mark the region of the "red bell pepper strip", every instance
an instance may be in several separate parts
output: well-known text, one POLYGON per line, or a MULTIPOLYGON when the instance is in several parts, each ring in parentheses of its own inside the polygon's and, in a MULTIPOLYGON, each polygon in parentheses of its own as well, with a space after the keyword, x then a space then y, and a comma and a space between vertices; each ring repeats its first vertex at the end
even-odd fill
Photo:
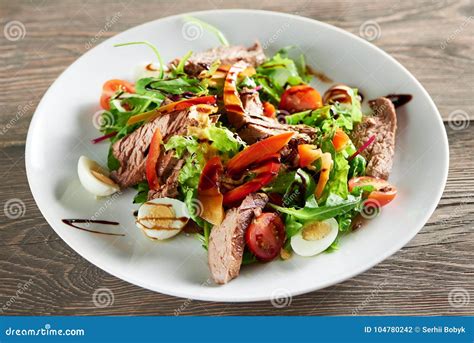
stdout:
POLYGON ((162 136, 158 128, 154 133, 151 141, 148 155, 146 161, 146 176, 150 190, 156 190, 159 188, 160 184, 157 174, 156 170, 156 166, 160 153, 162 140, 162 136))
POLYGON ((135 115, 129 118, 126 125, 131 125, 143 121, 150 121, 162 115, 173 112, 177 111, 184 110, 194 105, 203 104, 216 104, 216 96, 202 96, 204 97, 199 97, 177 101, 150 111, 135 115))
POLYGON ((241 201, 248 195, 259 190, 263 187, 271 182, 274 177, 278 174, 281 164, 281 163, 270 160, 264 164, 250 171, 256 174, 255 178, 239 186, 224 194, 224 198, 223 201, 224 205, 229 207, 236 205, 241 201))
POLYGON ((202 207, 202 211, 199 216, 214 225, 220 225, 224 217, 223 200, 223 196, 219 189, 219 179, 223 172, 223 166, 220 159, 217 156, 210 159, 206 164, 201 174, 198 186, 198 199, 202 207))
POLYGON ((278 152, 290 141, 294 133, 292 132, 286 132, 265 139, 253 144, 233 157, 227 164, 227 174, 231 176, 236 176, 252 165, 265 159, 270 155, 276 154, 278 152))

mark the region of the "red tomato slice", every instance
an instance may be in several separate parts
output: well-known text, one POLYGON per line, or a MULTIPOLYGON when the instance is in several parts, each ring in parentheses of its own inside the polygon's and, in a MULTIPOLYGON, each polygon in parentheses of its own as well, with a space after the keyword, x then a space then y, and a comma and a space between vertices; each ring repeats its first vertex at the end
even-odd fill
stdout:
POLYGON ((270 261, 278 256, 285 240, 285 234, 284 225, 280 217, 277 213, 263 213, 253 220, 246 232, 246 243, 251 252, 261 261, 270 261))
POLYGON ((352 191, 355 187, 368 186, 372 186, 376 189, 369 194, 368 199, 373 199, 379 206, 384 206, 392 201, 396 197, 397 193, 396 187, 392 185, 385 180, 378 178, 367 176, 358 177, 351 179, 348 183, 349 191, 352 191))
POLYGON ((135 89, 133 84, 123 80, 113 79, 106 82, 103 86, 103 90, 100 102, 101 107, 105 110, 110 110, 110 99, 117 91, 122 90, 129 93, 135 93, 135 89))
POLYGON ((322 106, 322 101, 321 96, 319 92, 313 88, 307 85, 300 85, 291 87, 284 92, 281 98, 279 106, 280 109, 285 110, 291 113, 298 112, 306 110, 311 110, 316 109, 322 106))

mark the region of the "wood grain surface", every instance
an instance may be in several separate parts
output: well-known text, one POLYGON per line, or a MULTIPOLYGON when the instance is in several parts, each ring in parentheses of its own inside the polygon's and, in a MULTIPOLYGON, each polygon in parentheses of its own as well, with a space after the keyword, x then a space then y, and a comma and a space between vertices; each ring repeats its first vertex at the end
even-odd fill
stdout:
POLYGON ((474 125, 468 121, 474 117, 474 5, 472 1, 360 1, 334 0, 312 1, 287 0, 279 1, 216 0, 200 1, 96 1, 0 0, 0 25, 4 29, 0 41, 0 207, 12 199, 20 199, 25 205, 17 219, 11 219, 0 211, 0 314, 11 315, 310 315, 474 315, 474 310, 474 139, 474 125), (47 224, 34 202, 27 183, 24 162, 25 140, 29 123, 40 98, 58 75, 89 48, 121 31, 147 21, 174 14, 214 8, 253 8, 293 13, 328 22, 358 35, 366 21, 374 21, 380 26, 379 37, 372 42, 394 56, 418 78, 434 99, 444 119, 449 138, 451 162, 447 187, 437 209, 420 233, 404 248, 372 269, 346 282, 315 292, 295 297, 276 307, 269 302, 231 304, 193 301, 147 291, 109 275, 83 259, 65 244, 47 224), (104 308, 95 306, 92 297, 95 291, 103 287, 113 291, 113 302, 104 308), (118 12, 120 18, 112 20, 118 12), (20 32, 15 33, 14 23, 20 32))

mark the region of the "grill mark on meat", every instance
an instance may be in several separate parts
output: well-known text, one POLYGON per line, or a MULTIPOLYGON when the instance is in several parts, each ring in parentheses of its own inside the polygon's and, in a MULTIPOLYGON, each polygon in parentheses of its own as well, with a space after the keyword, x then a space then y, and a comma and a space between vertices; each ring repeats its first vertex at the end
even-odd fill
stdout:
POLYGON ((183 159, 179 159, 173 158, 174 165, 169 172, 169 175, 163 175, 159 178, 164 181, 161 185, 158 190, 150 190, 148 194, 148 201, 157 198, 168 197, 175 198, 179 195, 178 186, 178 179, 181 169, 185 162, 186 156, 184 156, 183 159))
POLYGON ((365 143, 370 137, 375 136, 374 142, 367 147, 361 154, 365 157, 367 161, 366 174, 370 176, 387 179, 392 168, 395 149, 395 138, 397 126, 397 121, 395 107, 389 98, 381 97, 368 102, 373 111, 373 116, 367 116, 363 118, 362 122, 356 125, 351 135, 351 137, 358 148, 365 143))
POLYGON ((224 284, 228 282, 239 275, 245 245, 244 236, 247 229, 254 217, 260 215, 268 200, 268 196, 262 193, 254 193, 247 196, 239 206, 228 210, 222 223, 218 226, 214 226, 210 233, 208 252, 208 258, 211 275, 214 281, 219 284, 224 284))
MULTIPOLYGON (((266 57, 260 44, 257 41, 253 46, 249 47, 239 46, 218 47, 194 54, 189 58, 185 65, 184 69, 187 74, 193 76, 198 76, 203 70, 208 70, 212 63, 217 60, 220 60, 221 64, 231 65, 241 61, 243 61, 254 67, 255 67, 261 64, 265 61, 266 57)), ((176 65, 180 62, 178 58, 170 64, 176 65)))
POLYGON ((164 143, 173 135, 186 133, 188 126, 194 126, 198 124, 197 121, 191 118, 189 109, 181 111, 174 112, 161 116, 150 122, 143 125, 128 135, 113 144, 112 149, 113 154, 120 163, 120 168, 111 173, 111 178, 122 187, 128 187, 145 180, 145 174, 146 158, 152 137, 156 129, 159 129, 162 134, 164 143))
POLYGON ((248 144, 252 144, 260 140, 285 132, 292 131, 296 133, 287 146, 281 152, 282 160, 290 166, 295 168, 298 164, 298 157, 297 148, 298 144, 311 144, 316 139, 317 133, 317 129, 304 125, 290 125, 281 123, 274 119, 263 116, 263 106, 260 100, 258 92, 246 92, 245 88, 241 94, 241 98, 244 109, 244 115, 240 117, 238 123, 235 119, 231 124, 237 128, 237 132, 242 139, 248 144))

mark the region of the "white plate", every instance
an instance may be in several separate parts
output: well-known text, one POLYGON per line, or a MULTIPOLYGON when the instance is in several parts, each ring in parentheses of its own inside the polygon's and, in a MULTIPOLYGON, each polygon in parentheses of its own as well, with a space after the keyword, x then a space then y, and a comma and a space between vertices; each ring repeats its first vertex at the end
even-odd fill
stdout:
MULTIPOLYGON (((113 48, 114 43, 147 40, 156 44, 166 61, 185 54, 189 50, 199 51, 218 45, 216 38, 198 27, 184 26, 183 16, 174 16, 150 22, 126 31, 108 40, 84 54, 57 79, 44 96, 35 113, 28 134, 26 150, 27 175, 33 195, 44 217, 65 242, 86 259, 106 271, 129 282, 158 292, 195 299, 219 301, 249 301, 291 296, 327 287, 357 275, 377 264, 404 246, 424 225, 434 210, 444 189, 448 168, 448 143, 442 120, 432 100, 422 86, 405 68, 384 52, 356 36, 324 23, 296 16, 265 11, 224 10, 200 12, 190 14, 219 27, 231 43, 249 45, 258 39, 270 55, 286 45, 297 45, 304 51, 310 64, 336 81, 359 87, 367 99, 392 93, 411 93, 414 99, 399 111, 399 127, 394 168, 389 180, 397 186, 399 194, 395 201, 384 209, 380 216, 342 240, 340 251, 311 258, 294 258, 286 262, 278 261, 243 268, 241 276, 224 286, 217 286, 210 282, 206 254, 196 239, 182 235, 167 242, 157 243, 146 238, 135 226, 132 213, 135 208, 132 204, 133 190, 124 192, 120 197, 98 200, 81 188, 75 171, 79 155, 87 155, 105 165, 108 143, 92 145, 89 140, 100 135, 93 124, 92 115, 99 110, 98 102, 103 82, 111 78, 133 79, 133 68, 139 63, 153 61, 154 55, 144 46, 113 48), (104 236, 72 229, 61 222, 62 218, 91 218, 117 220, 122 225, 113 231, 126 233, 125 237, 104 236)), ((316 81, 315 85, 322 93, 327 86, 316 81)))

